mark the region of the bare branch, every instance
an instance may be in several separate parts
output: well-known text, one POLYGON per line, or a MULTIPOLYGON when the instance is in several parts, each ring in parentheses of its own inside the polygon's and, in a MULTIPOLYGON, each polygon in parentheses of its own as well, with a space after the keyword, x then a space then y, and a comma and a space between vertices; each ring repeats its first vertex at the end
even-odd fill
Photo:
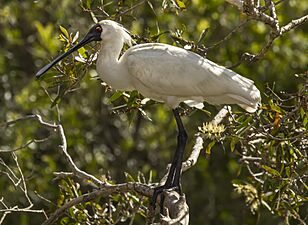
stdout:
POLYGON ((281 28, 281 34, 283 34, 298 26, 303 24, 303 23, 307 22, 308 18, 308 15, 306 15, 298 19, 293 20, 286 25, 281 28))
POLYGON ((26 182, 21 168, 18 161, 17 157, 15 153, 12 153, 13 158, 18 169, 20 175, 21 183, 22 181, 22 186, 20 186, 20 187, 24 193, 25 196, 29 204, 29 206, 24 209, 31 209, 33 205, 33 204, 28 194, 28 192, 26 182))
MULTIPOLYGON (((280 31, 279 24, 276 14, 277 13, 274 13, 274 17, 268 15, 263 12, 258 8, 256 8, 252 0, 244 0, 243 11, 249 16, 258 21, 260 21, 270 26, 275 33, 279 34, 280 31)), ((275 5, 274 4, 272 1, 267 0, 271 12, 275 12, 275 5)))
POLYGON ((57 130, 60 137, 61 142, 61 146, 60 147, 62 150, 67 161, 68 161, 69 165, 73 171, 76 175, 77 176, 82 178, 86 180, 90 180, 95 184, 98 186, 103 186, 105 183, 101 181, 92 175, 89 174, 81 170, 76 166, 71 157, 68 153, 67 150, 67 143, 66 138, 62 125, 58 124, 59 125, 49 123, 44 121, 40 115, 30 115, 18 119, 16 120, 10 121, 4 124, 4 126, 9 126, 14 124, 18 122, 30 119, 34 119, 38 121, 39 123, 45 127, 50 129, 57 130))
POLYGON ((66 138, 62 125, 58 124, 57 127, 58 132, 61 139, 62 144, 60 147, 62 150, 64 154, 67 161, 68 161, 69 165, 73 171, 73 173, 77 176, 86 180, 90 180, 99 187, 105 185, 105 182, 103 182, 98 179, 92 175, 85 172, 81 170, 77 167, 69 154, 68 155, 67 148, 67 143, 66 138))
POLYGON ((5 174, 16 188, 21 190, 24 196, 28 202, 28 206, 22 207, 24 208, 18 208, 20 207, 16 205, 14 206, 8 206, 4 201, 4 197, 0 198, 0 202, 3 207, 1 207, 0 212, 2 215, 0 219, 0 223, 1 225, 4 221, 7 215, 13 212, 35 213, 43 213, 47 219, 46 212, 42 209, 33 209, 33 204, 28 192, 26 181, 22 170, 15 152, 11 152, 11 154, 17 168, 17 170, 16 175, 13 171, 0 157, 0 164, 4 167, 6 171, 0 171, 0 173, 5 174))
POLYGON ((182 167, 182 171, 184 172, 186 171, 196 164, 197 161, 201 151, 203 148, 203 139, 199 136, 197 136, 195 142, 195 146, 194 144, 193 149, 188 159, 184 162, 183 161, 182 167))
POLYGON ((262 160, 262 158, 260 157, 246 156, 242 156, 242 159, 241 157, 240 162, 251 161, 258 161, 258 162, 262 160))
POLYGON ((32 209, 24 208, 12 207, 14 208, 0 209, 0 212, 6 213, 17 212, 35 213, 43 213, 45 214, 44 210, 40 209, 41 210, 32 209))
MULTIPOLYGON (((283 1, 279 1, 275 3, 271 0, 265 0, 266 5, 262 7, 255 5, 254 0, 243 0, 243 8, 239 7, 240 11, 242 9, 245 14, 249 16, 249 18, 263 23, 269 26, 271 30, 270 32, 270 36, 265 45, 261 49, 258 53, 254 54, 248 53, 243 53, 239 61, 233 65, 228 68, 232 69, 240 65, 243 61, 250 62, 254 62, 264 57, 267 51, 272 47, 274 40, 281 36, 285 33, 304 23, 308 20, 308 14, 298 19, 293 20, 286 25, 281 27, 280 26, 276 12, 275 6, 281 3, 283 1), (270 16, 265 13, 266 9, 270 11, 270 16)), ((240 4, 241 1, 233 0, 225 0, 231 4, 236 5, 240 4)))
POLYGON ((242 10, 243 8, 243 0, 226 0, 227 2, 237 7, 238 7, 239 10, 242 10))
POLYGON ((231 113, 231 107, 229 106, 224 106, 216 115, 212 121, 210 122, 212 123, 216 125, 217 125, 225 118, 228 113, 232 114, 231 113))
POLYGON ((207 50, 214 48, 218 46, 226 41, 241 28, 248 23, 251 19, 249 17, 248 19, 238 25, 234 28, 233 28, 231 32, 230 32, 223 38, 217 42, 210 46, 206 47, 206 51, 207 50))
POLYGON ((23 149, 27 147, 33 143, 39 143, 44 142, 49 138, 43 138, 45 139, 36 140, 38 139, 33 139, 29 141, 25 144, 24 144, 21 146, 14 149, 0 149, 0 153, 10 153, 18 151, 23 149))
POLYGON ((135 4, 131 7, 119 13, 118 16, 121 16, 131 11, 140 6, 146 2, 146 0, 143 0, 135 4))

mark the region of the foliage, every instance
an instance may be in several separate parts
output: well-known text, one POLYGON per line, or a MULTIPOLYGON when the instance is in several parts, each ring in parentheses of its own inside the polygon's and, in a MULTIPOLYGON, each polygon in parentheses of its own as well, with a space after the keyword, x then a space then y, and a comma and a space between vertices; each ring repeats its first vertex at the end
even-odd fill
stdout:
MULTIPOLYGON (((115 194, 111 196, 105 196, 98 198, 94 201, 90 201, 80 204, 74 206, 69 209, 65 216, 60 219, 60 224, 73 224, 77 223, 84 224, 117 224, 121 222, 130 221, 134 221, 135 214, 141 215, 145 218, 145 209, 139 206, 144 204, 144 199, 139 197, 134 193, 127 193, 125 194, 115 194)), ((60 180, 59 186, 61 193, 58 200, 58 205, 60 206, 71 200, 82 195, 82 185, 75 181, 69 178, 60 180)))
MULTIPOLYGON (((145 98, 137 92, 117 92, 98 79, 94 65, 95 53, 98 46, 89 46, 62 62, 41 81, 34 80, 34 73, 50 59, 76 42, 82 36, 93 21, 107 18, 119 21, 132 33, 137 43, 156 41, 172 44, 191 49, 222 65, 229 66, 236 64, 244 52, 257 53, 265 43, 269 30, 263 23, 250 21, 234 7, 224 1, 202 0, 182 1, 104 1, 82 0, 78 3, 72 0, 56 1, 13 1, 3 3, 0 10, 0 124, 31 114, 41 114, 47 121, 60 122, 65 129, 70 153, 80 168, 99 177, 106 177, 113 182, 130 181, 134 175, 125 177, 125 172, 132 174, 144 174, 153 173, 153 180, 158 181, 162 176, 175 148, 176 136, 175 124, 168 108, 145 98)), ((216 137, 205 142, 206 154, 201 155, 197 165, 183 177, 183 189, 190 205, 191 224, 305 224, 307 220, 307 126, 308 122, 307 105, 307 47, 307 27, 300 27, 276 40, 272 49, 259 61, 252 63, 243 63, 233 70, 254 80, 263 93, 262 108, 255 114, 247 114, 234 107, 230 116, 223 122, 225 131, 214 132, 209 122, 218 111, 218 107, 206 105, 207 112, 183 109, 183 117, 191 141, 199 126, 205 137, 216 137)), ((55 133, 44 128, 38 122, 20 121, 13 126, 0 126, 0 149, 9 151, 0 153, 0 209, 17 206, 25 209, 29 204, 25 189, 35 209, 43 209, 48 214, 66 202, 94 189, 78 180, 66 177, 55 182, 53 172, 70 170, 58 148, 59 140, 55 133)), ((124 196, 117 195, 105 197, 70 208, 61 220, 61 224, 73 224, 79 222, 85 224, 97 224, 104 218, 103 224, 127 223, 143 224, 147 199, 142 199, 135 192, 124 196)), ((285 23, 304 14, 305 1, 283 1, 277 7, 279 20, 285 23)), ((41 224, 45 217, 43 212, 26 212, 18 213, 12 212, 7 214, 2 224, 41 224)), ((193 143, 189 142, 187 148, 188 153, 193 143)))
POLYGON ((257 114, 253 120, 251 115, 247 117, 239 116, 235 116, 234 120, 230 121, 230 137, 233 147, 240 156, 240 160, 247 169, 250 175, 248 180, 235 180, 233 184, 238 192, 245 195, 247 204, 250 206, 252 213, 260 210, 261 205, 274 214, 283 217, 287 225, 292 218, 298 220, 300 224, 305 224, 306 216, 301 213, 305 213, 305 203, 307 204, 307 195, 308 191, 307 180, 308 159, 307 154, 308 144, 307 140, 308 116, 307 112, 308 88, 307 84, 308 78, 307 73, 295 78, 300 80, 304 84, 296 93, 285 93, 280 97, 274 93, 271 89, 268 89, 268 94, 270 98, 268 104, 263 104, 262 108, 257 114))

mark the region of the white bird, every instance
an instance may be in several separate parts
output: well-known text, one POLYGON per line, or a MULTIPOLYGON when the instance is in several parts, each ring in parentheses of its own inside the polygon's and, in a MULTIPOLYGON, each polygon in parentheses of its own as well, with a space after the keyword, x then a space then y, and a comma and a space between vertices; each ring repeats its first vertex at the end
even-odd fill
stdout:
POLYGON ((161 43, 154 43, 140 44, 131 47, 120 56, 124 43, 132 46, 132 39, 129 33, 122 25, 110 20, 103 20, 92 27, 84 38, 80 42, 45 66, 37 72, 36 76, 40 77, 55 64, 65 57, 91 41, 100 41, 101 45, 96 65, 99 76, 104 81, 115 89, 128 91, 137 90, 144 96, 160 102, 164 102, 172 108, 179 130, 178 143, 166 183, 162 186, 155 189, 152 204, 156 202, 157 195, 165 189, 176 187, 180 193, 180 181, 181 167, 185 145, 186 145, 187 135, 177 110, 178 105, 182 102, 202 109, 204 100, 211 104, 236 104, 249 112, 256 112, 261 100, 260 93, 254 84, 254 82, 199 55, 181 48, 161 43))

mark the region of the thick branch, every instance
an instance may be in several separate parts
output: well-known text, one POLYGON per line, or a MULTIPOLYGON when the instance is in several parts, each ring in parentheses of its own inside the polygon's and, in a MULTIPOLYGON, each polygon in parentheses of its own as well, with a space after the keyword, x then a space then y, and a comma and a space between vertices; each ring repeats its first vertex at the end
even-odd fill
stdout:
POLYGON ((58 219, 61 216, 65 213, 65 211, 75 205, 92 201, 102 196, 106 196, 117 193, 121 193, 132 192, 134 191, 142 195, 149 197, 153 195, 153 189, 147 185, 146 184, 136 183, 122 183, 124 184, 110 185, 106 185, 101 189, 82 195, 73 199, 66 203, 55 211, 43 224, 43 225, 47 225, 54 224, 58 219))

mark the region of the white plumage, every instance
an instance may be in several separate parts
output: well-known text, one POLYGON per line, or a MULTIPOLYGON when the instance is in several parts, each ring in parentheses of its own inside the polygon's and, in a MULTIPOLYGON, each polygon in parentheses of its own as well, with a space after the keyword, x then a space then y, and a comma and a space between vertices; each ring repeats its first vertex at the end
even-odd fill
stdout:
POLYGON ((127 30, 117 23, 109 20, 104 20, 99 23, 102 27, 101 40, 101 47, 97 63, 97 71, 102 80, 114 88, 127 91, 136 89, 145 96, 155 100, 164 102, 173 108, 177 107, 180 102, 186 102, 189 106, 202 107, 202 102, 205 101, 211 104, 237 104, 249 112, 254 112, 258 108, 261 99, 259 91, 252 81, 238 74, 196 54, 181 48, 165 44, 157 43, 139 44, 130 48, 120 57, 120 53, 123 47, 124 43, 131 45, 132 40, 127 30))
POLYGON ((121 51, 125 42, 131 46, 132 39, 127 30, 117 23, 109 20, 103 20, 91 28, 87 35, 80 42, 39 70, 36 75, 39 78, 54 65, 62 59, 86 44, 95 41, 101 41, 101 46, 96 65, 99 76, 108 84, 116 89, 129 91, 135 89, 141 92, 145 96, 155 100, 165 102, 171 107, 178 127, 178 142, 175 154, 165 184, 155 188, 151 203, 155 205, 157 197, 164 189, 175 188, 181 194, 180 180, 183 157, 185 147, 187 140, 187 134, 179 115, 177 107, 180 102, 184 102, 191 106, 202 108, 204 100, 212 104, 237 104, 249 112, 256 111, 261 100, 260 93, 251 80, 247 79, 232 71, 218 65, 194 53, 181 48, 165 44, 154 43, 140 44, 130 48, 120 57, 121 51))
POLYGON ((176 108, 180 102, 184 102, 191 106, 203 108, 203 101, 213 104, 237 104, 249 112, 255 112, 261 101, 260 93, 252 81, 230 70, 218 65, 213 62, 187 50, 166 44, 156 43, 139 44, 129 48, 120 58, 120 56, 124 43, 131 45, 132 39, 127 30, 119 24, 110 20, 103 20, 91 28, 87 35, 81 41, 66 52, 56 58, 37 72, 36 76, 40 77, 54 65, 61 60, 84 45, 93 41, 101 41, 101 46, 96 65, 99 76, 108 84, 116 89, 129 91, 136 89, 144 95, 157 101, 166 102, 171 108, 176 108))

